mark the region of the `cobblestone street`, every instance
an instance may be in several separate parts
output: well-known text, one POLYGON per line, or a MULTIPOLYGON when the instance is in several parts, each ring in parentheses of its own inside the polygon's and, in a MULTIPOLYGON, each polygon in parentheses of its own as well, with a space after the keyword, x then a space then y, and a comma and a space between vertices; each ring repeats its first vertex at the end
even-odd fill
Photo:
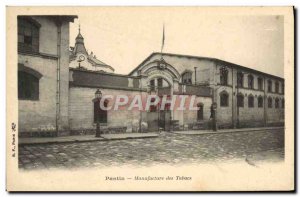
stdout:
POLYGON ((240 159, 247 159, 255 161, 284 161, 284 129, 277 130, 243 132, 197 135, 186 135, 170 133, 163 133, 157 138, 134 139, 105 141, 74 143, 42 144, 36 145, 23 145, 19 147, 19 167, 23 169, 42 169, 61 168, 96 167, 128 165, 135 165, 146 166, 160 164, 174 164, 219 162, 240 159))

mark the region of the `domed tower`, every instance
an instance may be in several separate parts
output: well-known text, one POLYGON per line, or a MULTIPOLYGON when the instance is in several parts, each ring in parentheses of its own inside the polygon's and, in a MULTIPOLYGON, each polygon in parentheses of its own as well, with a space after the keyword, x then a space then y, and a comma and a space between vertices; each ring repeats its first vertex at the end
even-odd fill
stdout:
POLYGON ((88 55, 87 51, 84 44, 84 39, 80 32, 80 25, 79 27, 79 31, 77 36, 75 40, 76 40, 74 49, 73 53, 76 54, 83 53, 81 54, 88 55))
POLYGON ((75 40, 75 45, 74 47, 70 47, 70 67, 72 68, 76 68, 93 71, 102 72, 114 72, 114 68, 107 64, 99 60, 92 52, 89 55, 85 47, 84 43, 84 39, 80 32, 80 25, 79 27, 79 31, 77 36, 75 40))

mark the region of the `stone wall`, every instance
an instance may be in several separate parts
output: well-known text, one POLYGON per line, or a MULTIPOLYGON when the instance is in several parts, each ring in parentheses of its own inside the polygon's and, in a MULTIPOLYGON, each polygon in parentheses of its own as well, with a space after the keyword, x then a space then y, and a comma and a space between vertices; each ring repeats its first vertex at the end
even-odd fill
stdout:
MULTIPOLYGON (((27 134, 29 132, 51 132, 56 133, 56 95, 57 81, 58 49, 57 51, 58 28, 54 20, 50 18, 35 16, 34 19, 41 24, 39 38, 39 54, 21 53, 18 54, 18 63, 35 70, 42 74, 42 76, 39 81, 39 100, 19 100, 18 104, 19 112, 19 131, 21 136, 27 134)), ((61 43, 60 50, 61 54, 60 63, 60 105, 58 127, 59 131, 68 130, 68 97, 69 81, 68 77, 69 69, 69 56, 68 52, 69 44, 69 22, 66 21, 62 23, 61 30, 61 43)))
POLYGON ((284 98, 284 94, 282 88, 283 80, 281 79, 262 74, 258 74, 254 72, 250 72, 242 68, 237 69, 227 65, 228 73, 228 85, 224 86, 220 84, 220 75, 219 70, 223 65, 218 63, 216 66, 216 76, 215 81, 216 86, 215 93, 217 95, 216 100, 218 108, 217 117, 219 126, 225 125, 233 127, 235 123, 237 127, 255 127, 267 125, 276 125, 274 124, 282 125, 284 122, 284 110, 282 107, 282 101, 284 98), (227 92, 229 97, 229 105, 226 107, 220 107, 220 92, 227 92), (243 87, 237 87, 237 72, 240 71, 244 73, 243 87), (237 108, 237 94, 242 94, 244 97, 244 106, 237 108), (248 86, 248 75, 251 74, 254 78, 254 88, 250 89, 248 86), (254 97, 254 107, 248 107, 248 99, 250 95, 254 97), (272 92, 268 92, 267 87, 267 80, 272 80, 273 84, 272 88, 272 92), (258 90, 258 79, 259 77, 263 79, 263 90, 258 90), (267 103, 268 96, 273 98, 273 104, 272 108, 268 108, 267 103), (258 107, 258 98, 261 97, 264 99, 263 107, 258 107), (275 82, 279 82, 279 92, 275 94, 275 82), (275 108, 275 100, 277 97, 279 100, 279 108, 275 108))
MULTIPOLYGON (((71 130, 84 130, 95 129, 94 116, 94 104, 92 100, 95 98, 95 93, 98 88, 78 87, 70 87, 69 94, 70 92, 69 99, 69 121, 71 130)), ((141 113, 137 110, 127 110, 124 109, 120 110, 107 110, 107 124, 103 124, 103 126, 114 127, 128 127, 132 126, 132 124, 140 119, 141 113)), ((147 93, 141 93, 137 91, 116 90, 112 89, 100 89, 103 95, 114 95, 112 96, 120 95, 127 95, 128 97, 132 97, 137 94, 145 95, 147 93)), ((115 102, 111 101, 108 105, 108 107, 113 106, 115 102)))
POLYGON ((18 62, 39 72, 43 75, 39 81, 39 100, 19 100, 18 104, 19 114, 19 132, 39 131, 48 130, 55 131, 56 119, 56 71, 57 59, 49 59, 38 57, 33 57, 25 55, 18 55, 18 62))
MULTIPOLYGON (((282 125, 284 122, 284 110, 281 105, 284 98, 284 93, 283 89, 284 79, 241 66, 224 61, 212 58, 199 57, 171 54, 163 54, 163 57, 166 62, 171 65, 181 74, 185 71, 188 70, 192 72, 192 83, 195 84, 195 78, 194 67, 197 67, 197 74, 196 72, 197 83, 208 83, 208 86, 214 89, 213 92, 212 100, 217 103, 217 121, 220 128, 237 126, 238 127, 253 127, 276 124, 282 125), (224 65, 228 70, 228 85, 220 85, 220 70, 224 65), (228 106, 220 106, 220 93, 225 91, 228 95, 228 106), (237 72, 241 71, 244 75, 243 87, 237 87, 237 72), (244 95, 244 107, 237 108, 237 93, 244 95), (254 79, 253 89, 248 87, 248 77, 251 73, 254 79), (254 98, 254 107, 248 107, 248 98, 251 94, 254 98), (270 95, 273 100, 273 108, 267 108, 267 99, 270 95), (258 108, 258 97, 260 96, 264 97, 264 103, 262 108, 258 108), (263 90, 258 90, 258 80, 259 76, 263 81, 263 90), (272 80, 272 90, 270 93, 267 89, 267 81, 272 80), (280 107, 275 109, 275 99, 280 98, 280 107), (279 92, 275 93, 275 82, 278 82, 279 86, 279 92)), ((180 124, 182 124, 186 121, 191 123, 196 113, 192 112, 174 112, 174 119, 179 119, 180 124), (181 116, 186 118, 185 120, 180 118, 181 116)), ((153 53, 140 65, 146 65, 161 58, 161 54, 157 53, 153 53)), ((138 75, 137 69, 130 73, 131 75, 136 76, 138 75)))

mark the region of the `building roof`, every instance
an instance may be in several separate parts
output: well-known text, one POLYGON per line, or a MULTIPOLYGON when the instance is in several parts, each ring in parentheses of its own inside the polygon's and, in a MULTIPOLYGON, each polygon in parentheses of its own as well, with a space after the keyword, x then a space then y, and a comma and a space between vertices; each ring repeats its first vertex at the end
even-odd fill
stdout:
POLYGON ((70 81, 70 86, 87 87, 93 87, 113 89, 133 90, 137 91, 141 91, 139 83, 140 83, 140 78, 131 76, 118 74, 101 72, 99 71, 94 71, 84 70, 76 68, 69 68, 71 74, 70 81), (131 86, 130 87, 129 80, 133 81, 131 86))
POLYGON ((216 58, 204 57, 198 56, 184 55, 180 54, 166 53, 154 52, 151 54, 141 63, 133 70, 128 74, 131 75, 141 67, 154 56, 157 55, 168 56, 172 56, 182 58, 190 58, 200 60, 209 60, 225 64, 225 65, 239 69, 247 70, 247 71, 259 74, 265 75, 270 77, 275 78, 282 80, 285 80, 281 77, 266 73, 253 69, 236 64, 222 60, 216 58))
POLYGON ((88 57, 88 61, 92 63, 94 66, 101 67, 105 67, 111 69, 113 72, 114 70, 115 69, 111 66, 103 62, 96 58, 96 57, 91 51, 91 55, 90 53, 89 55, 85 47, 84 43, 84 39, 81 33, 80 32, 80 25, 79 28, 78 34, 75 40, 76 40, 75 45, 74 47, 70 47, 71 50, 69 56, 70 54, 70 61, 76 58, 76 55, 79 53, 84 54, 88 57))
POLYGON ((32 15, 30 16, 45 17, 50 18, 58 22, 59 21, 63 21, 74 22, 74 18, 75 19, 79 17, 76 15, 32 15))
POLYGON ((81 53, 87 55, 88 55, 87 51, 84 45, 84 39, 80 32, 80 28, 79 26, 79 31, 77 36, 75 40, 76 40, 73 52, 75 55, 79 53, 81 53))

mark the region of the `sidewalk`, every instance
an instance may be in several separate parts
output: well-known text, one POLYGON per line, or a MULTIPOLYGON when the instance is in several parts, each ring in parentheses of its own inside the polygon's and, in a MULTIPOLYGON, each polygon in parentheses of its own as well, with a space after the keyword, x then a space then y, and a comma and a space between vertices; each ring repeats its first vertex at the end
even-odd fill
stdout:
POLYGON ((80 142, 88 142, 95 141, 116 140, 131 139, 144 138, 148 138, 157 137, 160 135, 156 133, 125 133, 123 134, 102 134, 100 138, 96 138, 95 135, 84 135, 57 137, 45 137, 23 138, 19 138, 19 143, 20 145, 31 144, 43 144, 48 143, 46 144, 55 143, 59 143, 80 142))
MULTIPOLYGON (((31 144, 42 144, 59 143, 82 142, 102 141, 111 140, 135 139, 140 138, 150 138, 157 137, 160 135, 157 133, 123 133, 121 134, 102 134, 100 138, 97 138, 93 135, 79 135, 75 136, 53 137, 45 137, 23 138, 19 138, 19 143, 20 145, 31 144)), ((237 132, 258 131, 273 130, 284 129, 284 127, 263 127, 259 128, 252 128, 230 129, 224 129, 216 131, 208 130, 193 130, 181 131, 165 132, 168 133, 180 134, 189 135, 194 135, 215 134, 230 133, 237 132)))
POLYGON ((274 130, 283 129, 285 128, 283 127, 261 127, 257 128, 248 128, 230 129, 224 129, 216 131, 208 130, 196 130, 178 131, 174 131, 173 133, 179 134, 192 135, 196 135, 213 134, 229 133, 238 132, 256 131, 274 130))

